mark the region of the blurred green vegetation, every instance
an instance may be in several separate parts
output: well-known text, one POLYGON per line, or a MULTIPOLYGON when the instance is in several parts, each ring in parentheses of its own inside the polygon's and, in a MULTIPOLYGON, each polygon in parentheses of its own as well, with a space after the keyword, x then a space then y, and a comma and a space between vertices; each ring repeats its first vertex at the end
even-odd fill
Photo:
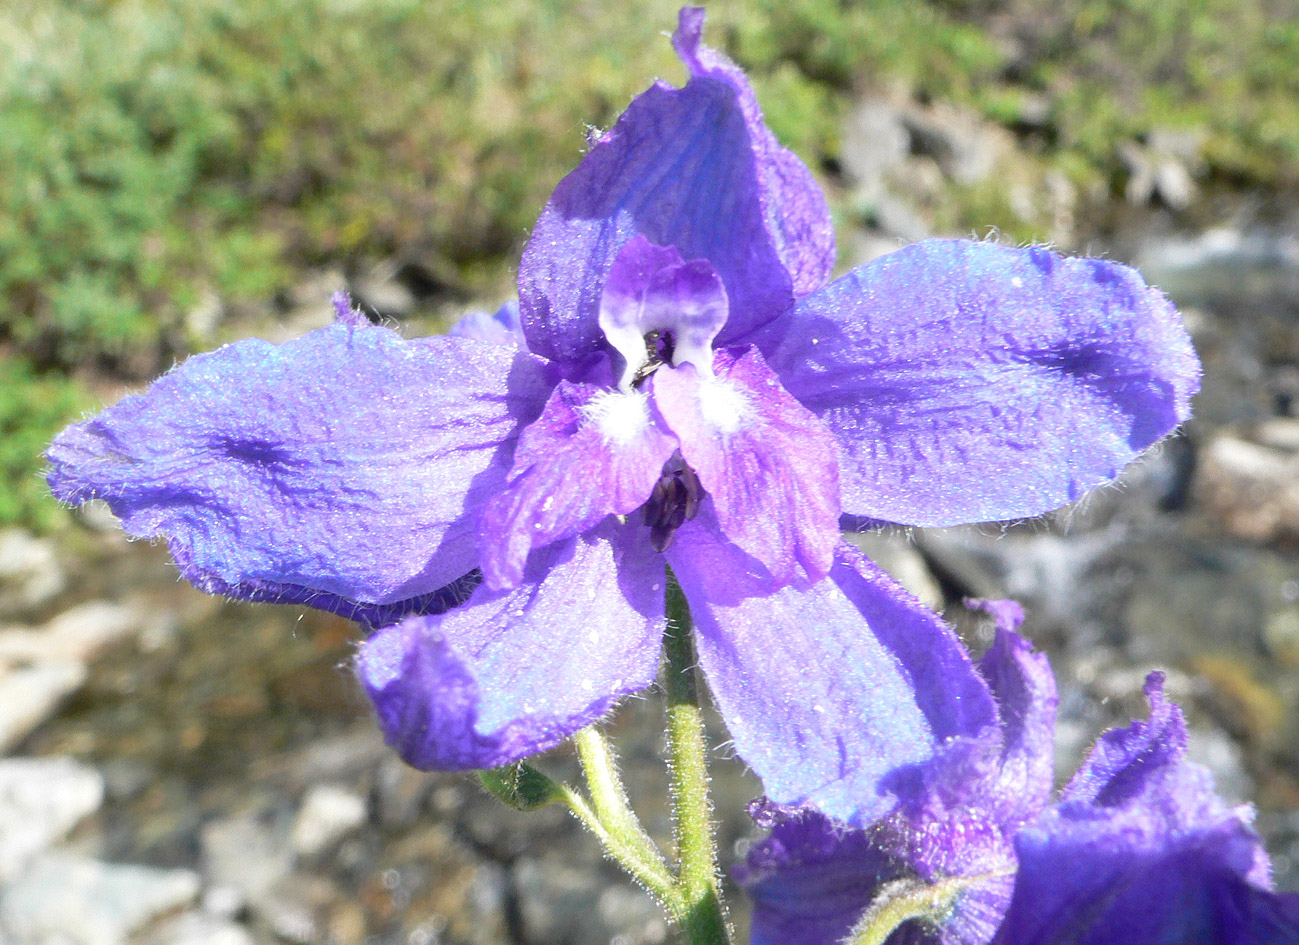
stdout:
MULTIPOLYGON (((3 466, 12 483, 33 480, 40 459, 17 460, 86 400, 69 375, 90 370, 142 378, 189 350, 185 314, 213 296, 228 310, 260 309, 308 266, 356 267, 380 258, 407 261, 467 292, 499 291, 549 189, 579 159, 588 125, 607 126, 653 75, 679 82, 683 73, 661 35, 675 24, 674 0, 636 0, 622 4, 566 0, 31 0, 0 15, 0 344, 16 358, 5 365, 3 466)), ((1090 192, 1114 193, 1120 185, 1118 146, 1160 128, 1197 128, 1209 177, 1233 186, 1279 188, 1299 182, 1299 22, 1274 0, 749 0, 711 5, 707 38, 748 68, 775 131, 833 184, 843 122, 861 91, 888 86, 923 101, 952 101, 1016 132, 1040 166, 1059 168, 1090 192)), ((984 188, 954 188, 945 220, 957 228, 999 226, 1026 238, 1004 199, 984 188)), ((42 519, 28 508, 36 492, 19 486, 0 508, 0 522, 42 519)))

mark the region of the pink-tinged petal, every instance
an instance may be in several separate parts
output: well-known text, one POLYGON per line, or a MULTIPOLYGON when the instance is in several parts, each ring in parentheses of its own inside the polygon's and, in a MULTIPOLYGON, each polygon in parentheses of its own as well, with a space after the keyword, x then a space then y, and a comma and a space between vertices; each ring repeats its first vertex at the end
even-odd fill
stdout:
POLYGON ((516 350, 443 336, 409 343, 388 329, 342 321, 281 346, 253 339, 191 358, 138 394, 61 433, 48 452, 50 486, 58 498, 74 503, 103 498, 133 537, 165 536, 185 577, 197 585, 243 596, 271 595, 344 610, 349 603, 389 605, 435 593, 477 566, 477 517, 484 502, 503 488, 517 431, 537 416, 552 385, 544 362, 516 350))
POLYGON ((1129 461, 1188 417, 1190 398, 1198 388, 1199 365, 1179 318, 1167 299, 1126 266, 1094 259, 1066 259, 1042 248, 1019 249, 971 241, 931 240, 911 246, 861 267, 799 303, 792 325, 767 359, 787 390, 824 420, 840 440, 844 510, 849 513, 905 524, 936 526, 1033 516, 1079 498, 1085 490, 1114 478, 1129 461))
POLYGON ((634 100, 612 130, 596 141, 579 166, 558 185, 541 215, 520 263, 519 285, 522 322, 530 350, 568 366, 578 365, 603 346, 598 320, 601 295, 612 264, 621 248, 637 234, 658 245, 675 247, 685 259, 706 259, 721 277, 730 303, 730 317, 718 339, 727 344, 789 312, 796 294, 821 284, 833 258, 832 230, 821 194, 806 167, 778 144, 763 123, 749 86, 737 69, 698 43, 703 13, 686 10, 674 40, 692 75, 680 90, 660 81, 634 100))
POLYGON ((829 571, 840 539, 838 473, 834 439, 822 422, 784 391, 757 351, 749 348, 736 360, 727 352, 718 352, 714 364, 715 377, 704 376, 691 365, 676 369, 659 368, 651 380, 654 404, 680 443, 683 458, 695 470, 713 502, 721 529, 730 540, 761 563, 780 585, 803 573, 818 579, 829 571))
POLYGON ((521 579, 525 562, 532 550, 590 529, 610 515, 626 515, 647 502, 665 465, 676 449, 676 441, 658 425, 643 391, 603 391, 592 385, 559 382, 540 417, 519 436, 510 483, 488 503, 483 514, 481 564, 487 585, 495 590, 512 586, 521 579))
POLYGON ((423 769, 451 770, 495 767, 550 748, 606 714, 621 697, 651 685, 656 675, 664 626, 665 571, 661 557, 649 551, 644 529, 610 524, 590 534, 555 544, 532 555, 520 586, 504 593, 480 586, 465 604, 438 616, 408 619, 378 632, 361 647, 356 672, 371 698, 388 741, 410 765, 423 769))
POLYGON ((711 373, 713 340, 727 320, 728 302, 720 277, 705 260, 683 261, 676 248, 658 247, 638 235, 626 243, 615 259, 604 286, 598 321, 608 343, 619 352, 624 362, 619 387, 628 391, 639 370, 649 362, 646 339, 651 332, 671 332, 672 364, 690 363, 705 373, 711 373))
POLYGON ((980 732, 995 721, 995 705, 957 638, 940 620, 858 552, 843 544, 829 576, 807 588, 787 587, 769 594, 770 579, 759 564, 719 536, 706 501, 697 519, 683 526, 667 556, 688 600, 696 626, 699 659, 741 757, 762 777, 767 796, 782 804, 810 804, 844 822, 862 826, 890 809, 908 771, 931 760, 946 738, 980 732))

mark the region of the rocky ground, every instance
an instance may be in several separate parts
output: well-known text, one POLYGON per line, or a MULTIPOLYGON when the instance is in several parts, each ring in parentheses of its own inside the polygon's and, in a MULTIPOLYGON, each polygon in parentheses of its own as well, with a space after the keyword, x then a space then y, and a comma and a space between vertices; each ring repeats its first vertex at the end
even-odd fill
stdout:
MULTIPOLYGON (((0 938, 5 945, 242 945, 251 942, 564 945, 646 945, 670 939, 654 908, 557 809, 523 816, 499 807, 469 778, 409 771, 385 749, 346 667, 357 635, 344 620, 290 608, 252 607, 205 597, 179 582, 163 548, 127 543, 101 510, 90 509, 75 529, 48 540, 15 531, 0 534, 0 938)), ((1183 230, 1174 211, 1195 196, 1195 164, 1178 141, 1134 151, 1126 198, 1141 216, 1092 240, 1072 217, 1076 199, 1060 181, 1029 181, 1016 198, 1058 217, 1057 243, 1134 261, 1181 304, 1207 369, 1194 420, 1115 484, 1045 521, 936 531, 872 533, 855 539, 932 605, 945 608, 977 650, 988 631, 958 606, 964 596, 1014 596, 1025 603, 1028 635, 1053 657, 1062 692, 1058 771, 1065 777, 1100 730, 1140 713, 1144 673, 1160 667, 1193 722, 1192 755, 1213 770, 1223 794, 1256 804, 1281 887, 1299 888, 1299 244, 1276 221, 1245 207, 1213 229, 1183 230)), ((865 142, 844 172, 860 222, 842 243, 851 263, 933 231, 939 185, 984 180, 1012 159, 994 136, 945 116, 875 101, 853 119, 865 142)), ((631 701, 613 724, 636 800, 654 832, 667 832, 657 702, 631 701)), ((759 786, 737 763, 718 752, 717 794, 726 858, 738 857, 754 833, 741 812, 759 786)), ((420 333, 419 299, 382 269, 353 290, 374 309, 420 333)), ((307 278, 273 335, 294 335, 328 318, 327 295, 343 278, 326 273, 307 278)), ((195 332, 221 331, 219 308, 195 311, 195 332)), ((545 764, 569 772, 573 761, 561 750, 545 764)))

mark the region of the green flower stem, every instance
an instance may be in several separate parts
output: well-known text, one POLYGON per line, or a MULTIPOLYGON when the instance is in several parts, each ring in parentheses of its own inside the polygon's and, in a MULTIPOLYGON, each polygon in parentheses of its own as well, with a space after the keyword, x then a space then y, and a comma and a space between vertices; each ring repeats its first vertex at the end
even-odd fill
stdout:
POLYGON ((950 877, 929 884, 918 879, 902 879, 885 885, 845 941, 844 945, 883 945, 893 932, 906 922, 917 919, 938 925, 946 920, 960 895, 972 887, 997 878, 1013 875, 1013 870, 965 877, 950 877))
POLYGON ((730 934, 720 893, 714 828, 709 791, 703 723, 694 674, 695 660, 691 620, 684 596, 674 579, 668 584, 668 625, 665 641, 667 713, 667 740, 676 845, 679 859, 678 887, 686 908, 679 920, 689 945, 730 945, 730 934))
POLYGON ((631 808, 624 788, 617 771, 616 761, 606 739, 596 727, 591 726, 578 732, 574 739, 585 777, 595 815, 613 843, 605 842, 613 856, 666 905, 673 899, 678 899, 675 880, 660 851, 641 825, 631 808), (669 897, 666 892, 670 888, 675 896, 669 897))

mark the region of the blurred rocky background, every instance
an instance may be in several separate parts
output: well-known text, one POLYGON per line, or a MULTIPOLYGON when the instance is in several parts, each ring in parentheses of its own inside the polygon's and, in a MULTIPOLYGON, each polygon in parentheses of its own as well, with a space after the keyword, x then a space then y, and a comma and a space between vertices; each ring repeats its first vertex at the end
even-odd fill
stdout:
MULTIPOLYGON (((284 340, 326 323, 330 292, 346 287, 376 316, 415 336, 509 297, 517 254, 550 188, 579 159, 588 126, 607 126, 651 77, 683 78, 666 42, 676 7, 665 0, 616 5, 575 0, 265 0, 33 0, 0 10, 0 777, 0 942, 4 945, 561 945, 644 945, 671 940, 653 907, 558 810, 519 816, 496 806, 470 778, 414 773, 385 750, 347 668, 357 631, 332 616, 209 599, 179 582, 163 548, 126 541, 101 508, 72 515, 44 495, 39 453, 60 425, 139 386, 186 354, 251 334, 284 340)), ((966 595, 1019 597, 1028 611, 1027 633, 1052 656, 1062 690, 1059 771, 1065 777, 1100 730, 1140 713, 1143 674, 1162 667, 1193 724, 1192 752, 1230 798, 1256 804, 1281 887, 1299 888, 1299 12, 1294 0, 755 0, 711 7, 707 37, 748 69, 774 130, 816 170, 834 204, 843 270, 925 235, 991 235, 1131 261, 1181 305, 1206 367, 1195 419, 1114 485, 1045 520, 947 531, 874 533, 855 538, 981 647, 989 631, 958 605, 966 595)), ((613 722, 635 796, 653 831, 667 833, 656 702, 636 699, 613 722)), ((741 812, 757 783, 721 750, 716 775, 725 857, 738 857, 754 834, 741 812)), ((573 761, 558 751, 544 763, 563 774, 573 761)))

